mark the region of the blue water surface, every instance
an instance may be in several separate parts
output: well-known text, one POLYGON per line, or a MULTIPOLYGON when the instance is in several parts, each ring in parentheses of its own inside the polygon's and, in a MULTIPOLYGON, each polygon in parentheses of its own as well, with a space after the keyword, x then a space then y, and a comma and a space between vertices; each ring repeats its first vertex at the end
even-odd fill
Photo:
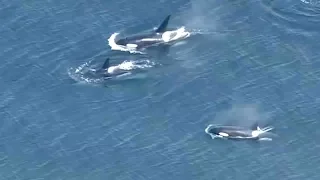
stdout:
POLYGON ((0 84, 0 179, 7 180, 106 180, 190 180, 249 180, 285 180, 320 179, 319 135, 320 91, 320 2, 315 0, 264 0, 256 1, 234 0, 221 1, 215 0, 146 0, 128 1, 95 0, 91 1, 51 0, 1 0, 0 5, 0 84), (153 29, 169 14, 173 15, 169 25, 174 28, 184 26, 193 34, 181 44, 172 46, 166 54, 143 55, 112 51, 107 40, 115 31, 126 35, 153 29), (127 59, 135 60, 147 59, 160 65, 148 69, 146 78, 140 79, 96 83, 75 80, 70 70, 92 61, 99 67, 107 56, 113 58, 112 63, 119 63, 127 59), (227 124, 249 125, 256 121, 275 127, 275 136, 272 141, 255 143, 211 139, 203 130, 210 124, 227 124))

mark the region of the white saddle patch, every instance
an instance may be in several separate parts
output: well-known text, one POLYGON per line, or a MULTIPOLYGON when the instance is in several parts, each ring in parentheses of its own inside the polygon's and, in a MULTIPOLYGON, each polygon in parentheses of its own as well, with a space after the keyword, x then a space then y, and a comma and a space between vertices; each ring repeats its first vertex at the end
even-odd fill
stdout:
POLYGON ((134 69, 136 66, 133 62, 129 61, 125 61, 120 64, 115 66, 110 66, 107 70, 109 74, 114 74, 120 72, 124 71, 122 70, 128 71, 134 69))
POLYGON ((108 71, 109 75, 110 74, 114 73, 117 69, 120 69, 116 66, 113 66, 109 67, 107 71, 108 71))
POLYGON ((252 137, 258 137, 261 133, 261 131, 257 130, 253 130, 255 131, 252 131, 251 135, 252 133, 252 137))
POLYGON ((226 137, 230 136, 228 134, 223 132, 219 132, 219 135, 226 137))
POLYGON ((131 48, 137 48, 139 46, 136 44, 127 44, 126 47, 131 48))
POLYGON ((140 40, 144 42, 148 42, 151 41, 149 42, 158 41, 158 39, 152 38, 143 38, 145 39, 140 40))

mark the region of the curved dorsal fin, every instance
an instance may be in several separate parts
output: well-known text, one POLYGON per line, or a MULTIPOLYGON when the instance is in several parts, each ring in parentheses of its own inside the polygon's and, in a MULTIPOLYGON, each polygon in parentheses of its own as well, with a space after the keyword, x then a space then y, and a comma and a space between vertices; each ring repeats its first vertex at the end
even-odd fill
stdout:
POLYGON ((258 123, 256 121, 251 127, 250 129, 253 130, 258 130, 258 127, 260 130, 258 123))
POLYGON ((109 68, 109 64, 110 58, 107 58, 104 63, 102 67, 102 69, 108 69, 109 68))
POLYGON ((167 27, 168 24, 170 19, 171 15, 168 15, 156 30, 155 32, 158 33, 162 33, 166 31, 167 27))

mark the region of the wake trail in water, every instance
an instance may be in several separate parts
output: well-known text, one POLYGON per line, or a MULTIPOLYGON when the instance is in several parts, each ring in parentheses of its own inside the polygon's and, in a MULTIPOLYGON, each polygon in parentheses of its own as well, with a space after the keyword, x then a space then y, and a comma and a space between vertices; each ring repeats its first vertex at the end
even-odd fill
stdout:
POLYGON ((139 54, 146 54, 146 53, 136 50, 134 49, 136 48, 127 47, 129 46, 124 46, 116 44, 116 40, 117 36, 121 33, 114 33, 109 37, 108 42, 108 43, 111 48, 111 50, 116 50, 120 51, 129 52, 134 54, 138 53, 139 54))
POLYGON ((214 30, 216 31, 212 31, 204 29, 192 29, 189 31, 191 34, 192 35, 199 35, 197 34, 204 35, 214 35, 228 33, 236 32, 238 30, 230 30, 218 31, 214 30))
MULTIPOLYGON (((97 74, 97 70, 100 68, 95 68, 96 65, 91 65, 92 60, 81 65, 76 68, 69 68, 68 71, 68 75, 74 80, 79 83, 92 84, 98 84, 103 82, 107 79, 104 77, 99 74, 97 74)), ((149 60, 128 61, 126 60, 121 63, 117 65, 111 66, 109 67, 108 72, 112 71, 116 69, 124 70, 130 72, 123 75, 112 78, 115 79, 119 79, 123 78, 128 79, 142 78, 146 76, 139 76, 133 71, 136 70, 143 70, 154 67, 157 64, 149 60)))

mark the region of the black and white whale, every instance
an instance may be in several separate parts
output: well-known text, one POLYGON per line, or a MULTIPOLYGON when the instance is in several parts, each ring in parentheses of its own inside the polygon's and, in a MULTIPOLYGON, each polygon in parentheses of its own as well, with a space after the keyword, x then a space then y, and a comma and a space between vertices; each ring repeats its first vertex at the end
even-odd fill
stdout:
POLYGON ((102 67, 100 69, 96 70, 94 70, 97 76, 98 75, 104 77, 105 79, 109 79, 122 76, 129 75, 132 73, 128 70, 125 70, 121 68, 118 66, 110 66, 110 58, 107 58, 104 63, 102 67))
POLYGON ((268 138, 260 137, 265 133, 270 131, 274 128, 270 126, 261 129, 256 123, 255 125, 250 128, 246 128, 237 126, 231 126, 213 125, 209 125, 205 130, 206 133, 210 135, 213 139, 215 138, 234 139, 246 139, 259 140, 263 138, 266 139, 270 139, 268 138))
POLYGON ((184 39, 190 36, 190 33, 186 31, 184 27, 180 28, 176 30, 168 31, 167 28, 171 15, 168 15, 163 21, 157 29, 145 34, 143 34, 132 36, 126 37, 115 41, 116 45, 131 49, 137 50, 139 49, 143 49, 147 47, 156 45, 164 43, 164 44, 168 44, 175 41, 184 39))
POLYGON ((95 78, 102 78, 106 80, 111 79, 125 80, 134 79, 138 79, 145 78, 147 74, 145 73, 149 70, 146 70, 154 66, 154 63, 147 60, 129 61, 125 61, 119 64, 110 66, 110 58, 107 58, 104 63, 100 68, 96 69, 90 69, 91 73, 91 75, 95 78))

